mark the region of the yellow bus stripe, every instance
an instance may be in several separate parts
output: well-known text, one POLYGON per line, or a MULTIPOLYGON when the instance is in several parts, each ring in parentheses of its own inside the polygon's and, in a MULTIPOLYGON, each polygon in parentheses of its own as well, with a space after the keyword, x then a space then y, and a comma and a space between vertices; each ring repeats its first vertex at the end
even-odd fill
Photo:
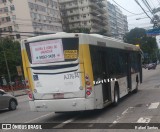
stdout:
POLYGON ((28 78, 29 84, 29 88, 33 91, 34 90, 34 86, 33 81, 34 83, 33 79, 30 67, 30 62, 29 62, 26 50, 22 51, 24 52, 24 57, 25 65, 25 69, 23 70, 26 70, 26 77, 28 78))
POLYGON ((83 45, 80 45, 79 50, 79 61, 80 65, 81 79, 82 87, 85 88, 85 80, 84 67, 83 54, 83 45))
POLYGON ((85 75, 88 75, 90 79, 90 82, 93 88, 93 79, 94 81, 93 74, 92 65, 90 52, 89 45, 88 44, 84 44, 83 47, 83 57, 84 63, 85 75))

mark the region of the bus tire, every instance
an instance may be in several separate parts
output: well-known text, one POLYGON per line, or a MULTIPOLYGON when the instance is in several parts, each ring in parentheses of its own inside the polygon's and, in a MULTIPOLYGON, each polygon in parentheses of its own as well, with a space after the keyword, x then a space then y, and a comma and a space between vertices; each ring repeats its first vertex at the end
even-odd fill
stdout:
POLYGON ((114 100, 113 105, 116 106, 118 105, 119 101, 119 91, 117 85, 114 90, 114 100))

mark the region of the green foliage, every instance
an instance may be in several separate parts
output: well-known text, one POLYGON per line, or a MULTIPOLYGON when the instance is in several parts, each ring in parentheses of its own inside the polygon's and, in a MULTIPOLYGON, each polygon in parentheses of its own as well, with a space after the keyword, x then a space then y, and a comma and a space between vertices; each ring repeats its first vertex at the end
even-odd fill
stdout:
POLYGON ((90 29, 86 28, 77 28, 73 29, 66 32, 73 33, 85 33, 89 34, 90 33, 90 29))
POLYGON ((11 76, 13 82, 15 78, 15 77, 19 76, 17 74, 16 66, 21 66, 22 64, 21 58, 21 54, 20 43, 17 41, 15 41, 9 38, 0 38, 0 76, 4 76, 8 81, 8 76, 5 60, 4 56, 4 52, 5 52, 7 61, 8 63, 9 69, 11 76))
POLYGON ((104 35, 107 35, 107 30, 103 29, 101 31, 96 34, 104 35))
POLYGON ((136 28, 132 29, 129 33, 125 34, 124 38, 124 42, 125 42, 136 45, 137 44, 139 44, 141 49, 142 49, 143 53, 147 54, 147 55, 144 59, 144 63, 155 62, 157 59, 157 54, 158 48, 157 44, 156 39, 155 37, 148 37, 146 34, 146 30, 142 28, 136 28))

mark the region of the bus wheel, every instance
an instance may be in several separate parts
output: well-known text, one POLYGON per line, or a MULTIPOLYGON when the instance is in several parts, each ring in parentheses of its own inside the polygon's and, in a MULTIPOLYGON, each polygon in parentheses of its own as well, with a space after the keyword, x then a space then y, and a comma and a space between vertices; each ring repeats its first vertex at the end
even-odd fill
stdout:
POLYGON ((119 92, 117 86, 114 91, 114 100, 113 105, 116 106, 118 105, 119 101, 119 92))

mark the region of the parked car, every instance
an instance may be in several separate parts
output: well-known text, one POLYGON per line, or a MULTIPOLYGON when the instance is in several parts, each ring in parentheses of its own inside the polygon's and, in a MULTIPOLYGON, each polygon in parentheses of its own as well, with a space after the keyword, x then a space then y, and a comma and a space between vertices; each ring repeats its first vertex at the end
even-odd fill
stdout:
POLYGON ((4 109, 8 108, 10 110, 16 110, 18 103, 17 99, 13 96, 12 95, 5 92, 4 90, 0 89, 0 109, 4 109))
POLYGON ((156 69, 157 64, 155 63, 150 63, 148 66, 148 70, 152 69, 156 69))
POLYGON ((148 68, 148 64, 143 64, 142 67, 143 68, 147 69, 148 68))

